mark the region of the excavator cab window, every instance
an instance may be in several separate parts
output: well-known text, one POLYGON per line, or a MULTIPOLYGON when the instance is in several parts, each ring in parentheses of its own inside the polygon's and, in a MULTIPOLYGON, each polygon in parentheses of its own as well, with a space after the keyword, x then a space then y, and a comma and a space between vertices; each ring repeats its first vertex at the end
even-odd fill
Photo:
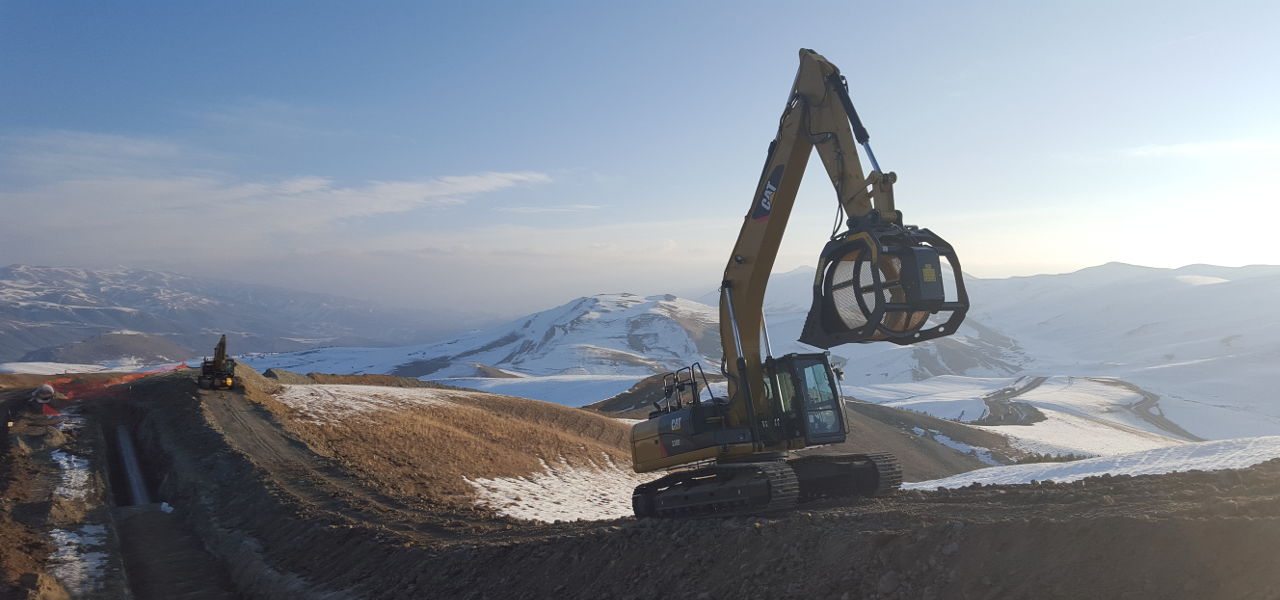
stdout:
POLYGON ((802 376, 801 380, 805 390, 805 427, 807 443, 816 443, 815 439, 824 439, 834 436, 842 436, 843 432, 839 411, 839 399, 825 362, 814 362, 801 369, 802 376))
POLYGON ((779 385, 786 390, 783 394, 788 400, 788 414, 798 409, 804 436, 808 445, 836 443, 845 440, 845 427, 835 380, 824 354, 792 354, 776 360, 775 368, 779 385))

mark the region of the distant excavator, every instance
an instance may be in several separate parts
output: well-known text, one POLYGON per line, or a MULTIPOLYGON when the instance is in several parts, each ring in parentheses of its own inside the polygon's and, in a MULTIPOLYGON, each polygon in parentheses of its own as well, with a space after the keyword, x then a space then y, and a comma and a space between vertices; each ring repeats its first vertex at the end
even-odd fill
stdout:
POLYGON ((848 432, 837 376, 824 352, 773 357, 763 313, 764 292, 811 151, 816 147, 838 196, 837 220, 848 228, 832 235, 820 256, 813 289, 813 302, 799 341, 824 349, 847 343, 886 341, 904 345, 949 335, 961 325, 969 304, 954 248, 931 231, 905 224, 893 201, 894 173, 881 172, 840 70, 813 50, 801 49, 799 69, 747 215, 726 268, 720 290, 720 333, 724 357, 720 368, 728 381, 727 397, 714 397, 699 364, 666 375, 665 396, 646 421, 634 425, 630 438, 635 472, 680 468, 633 491, 632 505, 637 518, 743 514, 790 508, 800 501, 827 496, 882 495, 895 491, 901 484, 901 468, 890 453, 788 456, 794 450, 844 442, 848 432), (865 178, 855 144, 861 144, 874 169, 865 178))
POLYGON ((215 347, 213 359, 203 359, 201 367, 201 374, 198 378, 198 385, 203 388, 214 389, 234 389, 237 384, 237 378, 235 377, 236 361, 228 357, 226 347, 227 341, 224 333, 215 347))

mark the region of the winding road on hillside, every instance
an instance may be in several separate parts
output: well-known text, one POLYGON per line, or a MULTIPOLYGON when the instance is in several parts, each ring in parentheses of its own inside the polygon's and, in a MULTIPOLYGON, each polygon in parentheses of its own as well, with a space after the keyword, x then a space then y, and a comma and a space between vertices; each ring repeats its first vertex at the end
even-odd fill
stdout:
POLYGON ((1129 382, 1117 379, 1092 378, 1092 381, 1106 385, 1124 388, 1140 395, 1142 399, 1137 402, 1126 407, 1131 412, 1138 417, 1168 433, 1193 442, 1205 441, 1205 439, 1191 433, 1167 418, 1157 404, 1161 398, 1157 395, 1129 382))
POLYGON ((1049 377, 1036 376, 1030 378, 1025 385, 1018 387, 1016 383, 1012 386, 1002 388, 981 398, 987 406, 987 415, 971 424, 977 425, 1028 425, 1045 419, 1045 415, 1032 405, 1022 402, 1015 402, 1013 399, 1042 385, 1049 377))

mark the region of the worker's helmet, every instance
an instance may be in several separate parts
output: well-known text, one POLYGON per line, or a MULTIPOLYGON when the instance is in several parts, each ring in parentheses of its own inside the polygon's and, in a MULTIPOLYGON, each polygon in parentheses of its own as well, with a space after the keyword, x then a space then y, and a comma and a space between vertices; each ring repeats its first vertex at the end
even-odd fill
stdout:
POLYGON ((51 385, 45 384, 37 388, 33 394, 33 396, 39 403, 48 403, 54 398, 55 394, 54 388, 51 385))

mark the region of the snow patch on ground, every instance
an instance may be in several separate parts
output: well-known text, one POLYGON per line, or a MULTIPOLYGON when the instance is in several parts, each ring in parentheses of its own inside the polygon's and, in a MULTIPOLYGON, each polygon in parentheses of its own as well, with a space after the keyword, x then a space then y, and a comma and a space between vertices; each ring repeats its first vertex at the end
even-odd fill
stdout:
POLYGON ((1013 447, 1031 453, 1058 455, 1074 454, 1109 456, 1187 443, 1180 439, 1162 435, 1123 425, 1075 415, 1067 412, 1041 409, 1047 419, 1028 426, 1011 425, 1005 426, 976 426, 982 429, 1005 436, 1013 447))
POLYGON ((903 484, 903 489, 931 490, 938 488, 955 488, 977 483, 988 485, 1023 484, 1038 481, 1068 482, 1104 474, 1121 475, 1147 475, 1198 470, 1207 471, 1245 468, 1280 457, 1280 435, 1182 444, 1140 452, 1061 463, 1043 463, 986 468, 936 480, 903 484))
POLYGON ((101 525, 86 525, 77 531, 54 529, 49 533, 56 549, 49 557, 49 571, 59 583, 63 585, 73 598, 85 597, 102 587, 108 559, 108 555, 105 550, 106 528, 101 525))
POLYGON ((404 388, 364 385, 325 384, 321 385, 286 385, 276 399, 300 412, 306 417, 317 422, 333 422, 364 412, 416 406, 438 406, 454 404, 451 400, 479 394, 474 392, 425 388, 404 388))
POLYGON ((927 430, 917 427, 913 427, 912 430, 917 436, 926 437, 946 446, 962 453, 974 456, 984 463, 995 466, 1003 464, 994 459, 990 450, 983 447, 976 447, 953 439, 935 430, 927 430))
POLYGON ((104 371, 108 368, 101 365, 47 362, 6 362, 0 364, 0 373, 30 374, 41 375, 50 375, 80 373, 91 373, 104 371))
POLYGON ((562 459, 553 465, 542 461, 544 471, 524 477, 466 480, 475 490, 478 497, 477 504, 496 510, 499 514, 517 519, 546 522, 582 520, 606 520, 632 516, 631 495, 635 486, 656 478, 651 474, 636 474, 628 467, 619 467, 606 457, 607 466, 598 468, 571 466, 562 459))
POLYGON ((56 449, 52 454, 52 458, 59 467, 59 482, 54 491, 55 495, 74 500, 84 500, 91 488, 89 465, 89 460, 56 449))
POLYGON ((1175 280, 1184 283, 1195 286, 1219 284, 1231 281, 1220 277, 1193 275, 1181 275, 1173 277, 1175 280))

